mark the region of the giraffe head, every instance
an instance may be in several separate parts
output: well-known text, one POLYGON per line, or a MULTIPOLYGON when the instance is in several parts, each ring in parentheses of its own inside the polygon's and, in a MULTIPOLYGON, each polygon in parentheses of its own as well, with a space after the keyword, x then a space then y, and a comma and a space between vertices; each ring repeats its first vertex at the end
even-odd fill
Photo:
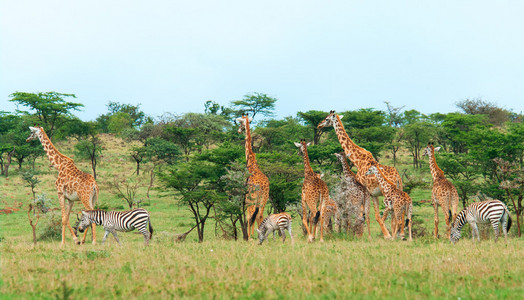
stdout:
POLYGON ((307 154, 307 147, 310 146, 311 142, 307 143, 306 143, 305 139, 301 139, 300 143, 294 142, 295 146, 298 148, 299 152, 299 153, 302 157, 306 152, 307 154))
POLYGON ((343 162, 345 159, 345 153, 343 152, 339 153, 334 153, 334 154, 337 158, 340 161, 338 162, 343 162))
POLYGON ((29 128, 31 132, 30 136, 26 139, 26 142, 29 142, 36 139, 40 139, 39 138, 42 134, 43 128, 39 126, 36 125, 33 127, 30 126, 29 128))
MULTIPOLYGON (((331 110, 329 115, 322 121, 318 124, 317 128, 322 129, 320 128, 330 127, 334 127, 334 124, 337 122, 337 115, 334 110, 331 110)), ((341 120, 343 117, 343 115, 340 115, 338 116, 341 120)))
POLYGON ((242 117, 241 118, 237 118, 236 120, 239 124, 238 133, 243 133, 249 125, 249 124, 252 120, 252 118, 249 118, 247 114, 246 115, 242 115, 242 117))
POLYGON ((366 172, 365 175, 372 175, 370 174, 378 175, 378 171, 379 172, 377 167, 376 164, 373 163, 366 172))
POLYGON ((437 152, 442 148, 440 147, 434 147, 434 144, 432 143, 428 143, 427 147, 424 149, 423 156, 432 156, 432 153, 437 152))

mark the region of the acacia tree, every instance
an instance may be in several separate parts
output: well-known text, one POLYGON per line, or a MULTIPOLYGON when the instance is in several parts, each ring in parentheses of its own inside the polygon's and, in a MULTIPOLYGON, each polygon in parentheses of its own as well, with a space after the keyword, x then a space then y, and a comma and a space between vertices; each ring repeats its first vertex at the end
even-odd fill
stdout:
POLYGON ((259 113, 267 117, 273 116, 274 114, 275 104, 278 99, 268 96, 267 94, 255 92, 256 93, 247 94, 240 100, 232 101, 232 106, 236 113, 237 116, 243 113, 249 113, 250 117, 254 118, 259 113))
POLYGON ((45 128, 47 134, 50 138, 54 135, 56 130, 62 127, 73 118, 72 110, 78 110, 85 105, 78 103, 64 101, 64 99, 69 97, 76 98, 75 94, 66 94, 54 92, 37 93, 16 92, 10 95, 10 102, 15 102, 17 106, 17 112, 23 114, 33 116, 35 123, 38 123, 45 128), (24 111, 19 109, 20 106, 27 107, 30 111, 24 111))
POLYGON ((166 172, 160 174, 159 177, 166 188, 176 190, 181 196, 178 202, 181 206, 187 207, 191 212, 195 221, 195 225, 197 229, 199 242, 203 242, 204 236, 205 225, 216 202, 223 199, 223 195, 218 194, 212 182, 216 182, 218 173, 216 165, 210 162, 190 160, 189 162, 179 164, 175 166, 168 168, 166 172))
POLYGON ((328 114, 327 112, 314 110, 310 110, 306 112, 298 112, 297 115, 300 119, 302 119, 308 128, 309 129, 313 130, 313 144, 316 145, 318 144, 322 135, 325 131, 325 129, 320 129, 317 127, 320 122, 325 119, 328 114))

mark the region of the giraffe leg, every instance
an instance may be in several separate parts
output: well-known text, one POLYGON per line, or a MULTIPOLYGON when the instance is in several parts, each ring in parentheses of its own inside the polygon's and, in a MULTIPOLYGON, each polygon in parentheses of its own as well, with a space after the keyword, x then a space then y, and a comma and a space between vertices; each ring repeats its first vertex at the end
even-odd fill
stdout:
POLYGON ((368 239, 371 239, 370 224, 370 201, 369 196, 365 201, 365 207, 364 209, 367 226, 368 234, 368 239))
POLYGON ((379 208, 379 204, 378 197, 373 197, 373 201, 375 214, 375 217, 377 221, 378 222, 384 236, 384 238, 391 238, 391 236, 380 216, 379 208))
POLYGON ((252 223, 250 223, 250 221, 255 210, 256 209, 254 205, 249 205, 246 210, 246 217, 248 224, 247 233, 248 231, 248 238, 249 240, 253 239, 251 238, 254 232, 254 222, 252 223))
POLYGON ((321 209, 320 220, 319 219, 320 227, 320 242, 324 242, 323 238, 324 224, 324 215, 321 209))
POLYGON ((308 238, 308 242, 312 242, 313 241, 313 237, 310 231, 310 229, 308 225, 308 219, 306 203, 303 199, 302 204, 303 211, 302 218, 302 222, 307 232, 308 238))
POLYGON ((403 239, 405 235, 405 210, 402 210, 402 214, 400 219, 401 221, 399 225, 400 225, 400 235, 403 239))
POLYGON ((447 207, 443 207, 443 209, 446 225, 446 237, 448 240, 450 236, 451 224, 451 216, 447 207))
POLYGON ((434 214, 434 236, 437 240, 439 238, 438 233, 438 226, 439 222, 438 213, 438 206, 437 199, 433 198, 434 214))
MULTIPOLYGON (((62 221, 63 225, 68 227, 73 237, 74 241, 76 244, 80 244, 80 243, 76 235, 75 234, 74 230, 71 226, 69 220, 69 216, 73 206, 74 202, 68 200, 68 202, 66 208, 66 212, 64 216, 62 221)), ((65 228, 63 228, 63 231, 65 231, 65 228)))

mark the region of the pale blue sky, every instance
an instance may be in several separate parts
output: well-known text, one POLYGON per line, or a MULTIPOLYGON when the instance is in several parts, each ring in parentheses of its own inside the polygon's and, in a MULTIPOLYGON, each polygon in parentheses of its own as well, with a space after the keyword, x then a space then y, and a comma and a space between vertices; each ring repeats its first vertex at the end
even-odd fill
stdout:
POLYGON ((284 1, 149 1, 0 0, 0 110, 14 111, 14 105, 8 102, 9 95, 15 91, 38 92, 54 91, 77 94, 75 101, 85 104, 84 111, 76 114, 88 121, 105 112, 107 101, 140 104, 146 113, 155 116, 164 113, 203 112, 205 100, 213 100, 224 105, 251 92, 263 92, 279 99, 276 106, 277 117, 295 115, 297 111, 316 110, 349 110, 367 107, 385 109, 384 101, 426 113, 456 111, 455 103, 466 98, 481 98, 517 112, 524 111, 524 1, 284 1))

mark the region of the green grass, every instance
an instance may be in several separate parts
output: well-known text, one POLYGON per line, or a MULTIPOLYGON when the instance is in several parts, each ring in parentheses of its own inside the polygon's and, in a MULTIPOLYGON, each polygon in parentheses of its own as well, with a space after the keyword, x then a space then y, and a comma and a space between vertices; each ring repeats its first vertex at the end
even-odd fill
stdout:
MULTIPOLYGON (((436 240, 430 236, 418 237, 412 242, 383 240, 377 223, 372 215, 372 239, 355 239, 342 234, 327 235, 325 243, 307 244, 300 231, 299 219, 294 215, 295 244, 270 239, 260 247, 254 242, 228 241, 215 238, 212 219, 206 226, 206 242, 197 244, 195 231, 182 243, 174 243, 174 236, 191 228, 190 213, 177 205, 173 197, 162 197, 162 190, 153 191, 151 205, 146 207, 151 213, 155 232, 150 247, 144 247, 142 235, 131 233, 120 233, 121 247, 110 236, 105 245, 74 245, 68 232, 65 247, 60 248, 60 238, 41 241, 33 248, 31 231, 25 210, 31 196, 29 188, 25 187, 15 168, 8 179, 0 177, 0 207, 21 208, 12 214, 0 216, 0 299, 65 298, 149 299, 154 298, 275 298, 438 299, 520 299, 524 293, 524 274, 521 269, 524 262, 524 239, 514 237, 516 230, 511 230, 512 236, 507 243, 502 240, 495 244, 491 231, 489 239, 475 244, 468 237, 469 228, 465 228, 464 238, 454 246, 443 238, 436 240)), ((113 174, 132 174, 134 167, 131 161, 124 159, 127 145, 107 135, 104 140, 115 145, 105 152, 99 171, 100 203, 111 208, 121 207, 125 202, 114 195, 108 187, 113 174)), ((49 164, 46 160, 38 160, 37 169, 46 173, 39 175, 43 182, 37 188, 38 193, 45 192, 54 199, 53 206, 57 207, 54 185, 56 171, 48 168, 49 164)), ((414 207, 414 214, 429 235, 433 232, 433 209, 428 202, 414 207)), ((414 190, 411 196, 415 202, 429 198, 429 190, 414 190)), ((71 154, 72 145, 64 143, 58 146, 67 155, 71 154)), ((445 223, 440 210, 440 234, 445 235, 445 223)), ((82 169, 88 171, 90 166, 85 162, 76 162, 82 169)), ((101 241, 103 230, 99 226, 96 238, 101 241)), ((74 211, 81 211, 81 205, 75 204, 74 211)), ((44 217, 37 226, 42 230, 44 217)))

